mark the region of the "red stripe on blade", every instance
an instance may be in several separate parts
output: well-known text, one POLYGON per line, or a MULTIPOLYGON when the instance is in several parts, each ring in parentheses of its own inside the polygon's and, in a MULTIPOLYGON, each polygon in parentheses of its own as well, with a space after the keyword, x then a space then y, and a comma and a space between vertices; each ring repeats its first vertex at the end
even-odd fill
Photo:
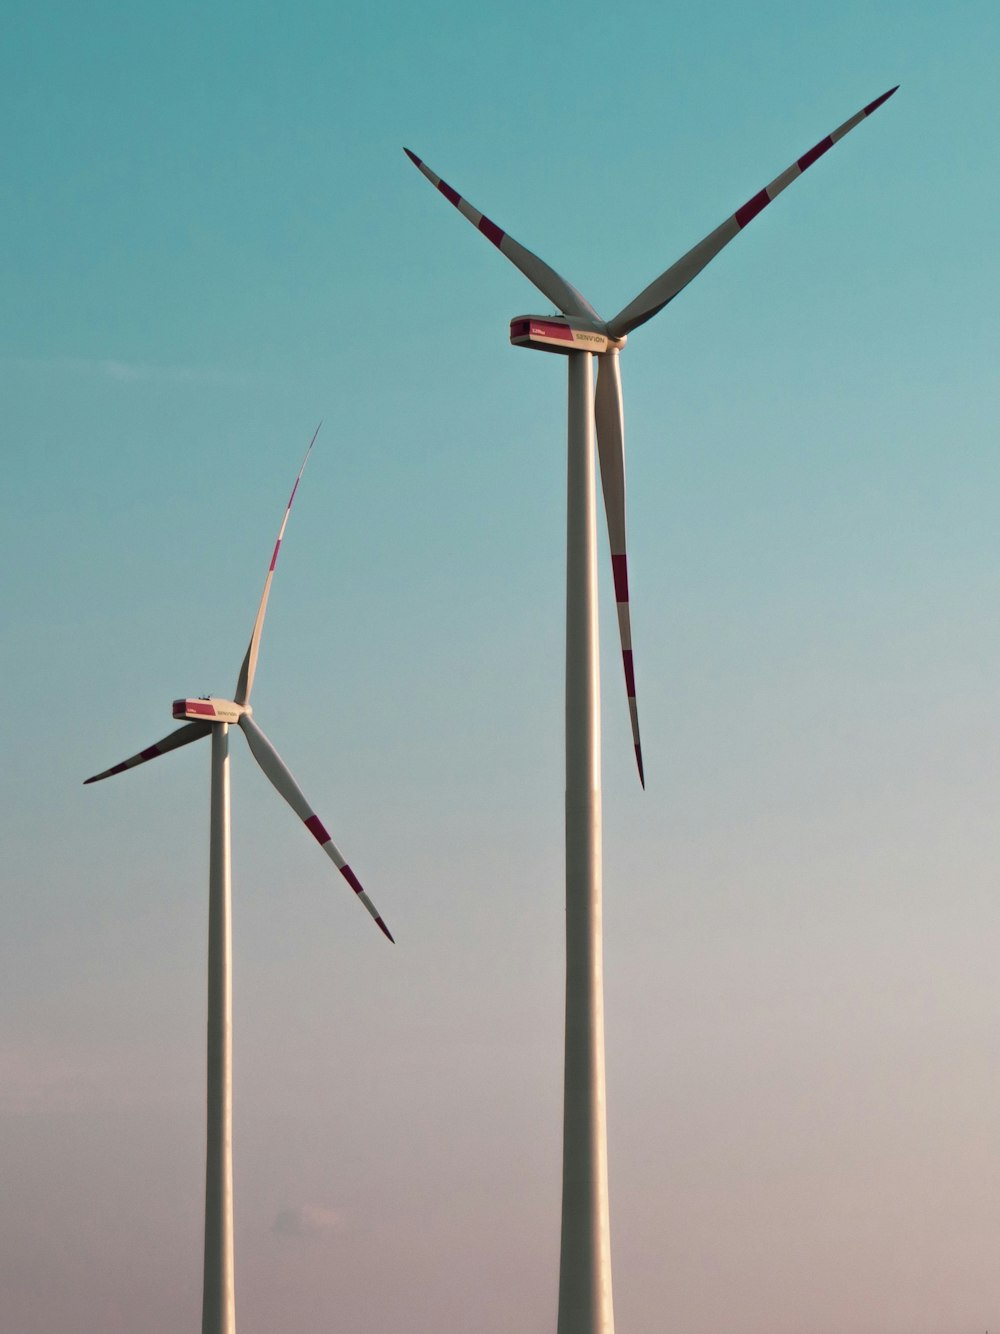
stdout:
POLYGON ((275 546, 269 568, 272 572, 275 568, 281 543, 281 539, 278 539, 275 546))
POLYGON ((157 745, 154 745, 140 752, 140 756, 142 760, 150 760, 153 758, 157 757, 162 753, 157 745))
POLYGON ((833 140, 828 136, 800 158, 797 163, 800 171, 804 171, 833 146, 833 140))
POLYGON ((735 219, 741 229, 745 226, 771 202, 764 188, 736 212, 735 219))
POLYGON ((357 878, 350 866, 346 864, 340 869, 342 874, 357 895, 364 892, 363 887, 357 878))
POLYGON ((633 654, 631 649, 624 649, 622 652, 627 691, 628 698, 634 699, 636 694, 635 687, 633 660, 633 654))
POLYGON ((453 205, 457 207, 461 201, 461 198, 456 191, 445 182, 441 180, 438 185, 439 190, 453 205))
POLYGON ((627 603, 629 599, 627 569, 627 558, 625 553, 616 554, 612 553, 612 563, 616 603, 627 603))
POLYGON ((489 219, 484 214, 479 223, 478 228, 498 249, 506 234, 489 219))
POLYGON ((321 845, 331 841, 330 836, 317 815, 313 815, 304 821, 305 825, 321 845))
POLYGON ((380 916, 375 918, 376 923, 390 941, 390 942, 395 943, 394 938, 381 918, 380 916))

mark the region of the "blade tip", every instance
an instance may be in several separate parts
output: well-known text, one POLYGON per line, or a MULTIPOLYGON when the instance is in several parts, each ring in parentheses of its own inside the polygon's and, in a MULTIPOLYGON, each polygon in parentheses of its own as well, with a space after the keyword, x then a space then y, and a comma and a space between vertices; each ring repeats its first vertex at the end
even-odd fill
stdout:
POLYGON ((898 90, 899 86, 898 84, 883 94, 865 107, 864 111, 866 116, 871 114, 888 100, 898 90))
POLYGON ((403 151, 414 165, 418 167, 422 165, 420 159, 409 148, 404 146, 403 151))

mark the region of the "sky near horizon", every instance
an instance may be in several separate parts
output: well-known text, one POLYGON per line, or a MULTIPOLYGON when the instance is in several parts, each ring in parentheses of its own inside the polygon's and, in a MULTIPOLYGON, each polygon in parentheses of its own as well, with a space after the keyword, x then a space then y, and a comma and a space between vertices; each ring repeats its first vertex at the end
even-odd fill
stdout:
POLYGON ((411 167, 404 144, 609 315, 821 137, 892 85, 901 91, 788 189, 623 353, 632 612, 647 791, 635 777, 601 521, 605 938, 612 1249, 618 1334, 948 1334, 1000 1325, 1000 980, 997 410, 998 10, 976 3, 415 5, 10 3, 0 48, 4 206, 0 208, 4 683, 0 800, 6 921, 0 951, 0 1324, 21 1334, 160 1334, 198 1327, 201 1275, 208 747, 197 745, 94 788, 82 780, 169 732, 173 697, 232 692, 288 491, 316 421, 324 419, 282 546, 254 691, 255 713, 397 935, 389 947, 233 736, 236 1282, 240 1333, 549 1330, 555 1325, 561 1128, 564 364, 508 347, 508 320, 546 303, 411 167))

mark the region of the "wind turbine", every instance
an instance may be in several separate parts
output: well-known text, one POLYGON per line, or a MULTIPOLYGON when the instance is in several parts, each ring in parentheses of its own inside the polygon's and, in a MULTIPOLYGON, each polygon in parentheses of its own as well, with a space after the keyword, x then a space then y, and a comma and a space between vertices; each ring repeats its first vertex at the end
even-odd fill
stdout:
POLYGON ((558 308, 560 315, 518 316, 510 324, 511 344, 568 356, 568 448, 565 753, 566 761, 566 994, 562 1202, 558 1334, 614 1334, 607 1179, 603 995, 599 682, 597 611, 595 429, 608 528, 621 647, 633 742, 640 781, 644 784, 632 650, 626 547, 623 412, 619 356, 629 334, 664 308, 775 197, 897 90, 893 87, 815 145, 651 283, 610 321, 604 322, 587 300, 555 271, 464 199, 409 149, 404 150, 421 173, 558 308), (595 399, 591 358, 599 359, 595 399))
POLYGON ((249 644, 240 671, 233 700, 211 697, 177 699, 173 703, 173 718, 187 720, 184 725, 153 745, 85 781, 98 782, 210 735, 212 739, 211 756, 207 1067, 207 1137, 202 1334, 235 1334, 232 1169, 232 1037, 230 795, 228 740, 229 725, 234 722, 243 730, 252 754, 271 783, 300 818, 391 942, 393 938, 376 908, 269 740, 254 720, 250 702, 266 609, 276 564, 289 515, 307 461, 319 430, 317 426, 299 471, 281 523, 249 644))

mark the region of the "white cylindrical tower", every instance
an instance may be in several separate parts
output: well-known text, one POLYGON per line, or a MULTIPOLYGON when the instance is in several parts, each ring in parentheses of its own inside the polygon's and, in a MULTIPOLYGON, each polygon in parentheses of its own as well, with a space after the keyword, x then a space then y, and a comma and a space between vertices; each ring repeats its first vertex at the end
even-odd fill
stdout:
POLYGON ((614 1334, 607 1173, 603 998, 600 731, 596 511, 592 357, 590 353, 571 353, 568 358, 567 618, 566 661, 566 995, 562 1210, 558 1334, 614 1334))
POLYGON ((202 1334, 235 1334, 232 1160, 232 978, 230 807, 228 724, 215 724, 212 729, 208 975, 207 1072, 207 1131, 202 1334))

